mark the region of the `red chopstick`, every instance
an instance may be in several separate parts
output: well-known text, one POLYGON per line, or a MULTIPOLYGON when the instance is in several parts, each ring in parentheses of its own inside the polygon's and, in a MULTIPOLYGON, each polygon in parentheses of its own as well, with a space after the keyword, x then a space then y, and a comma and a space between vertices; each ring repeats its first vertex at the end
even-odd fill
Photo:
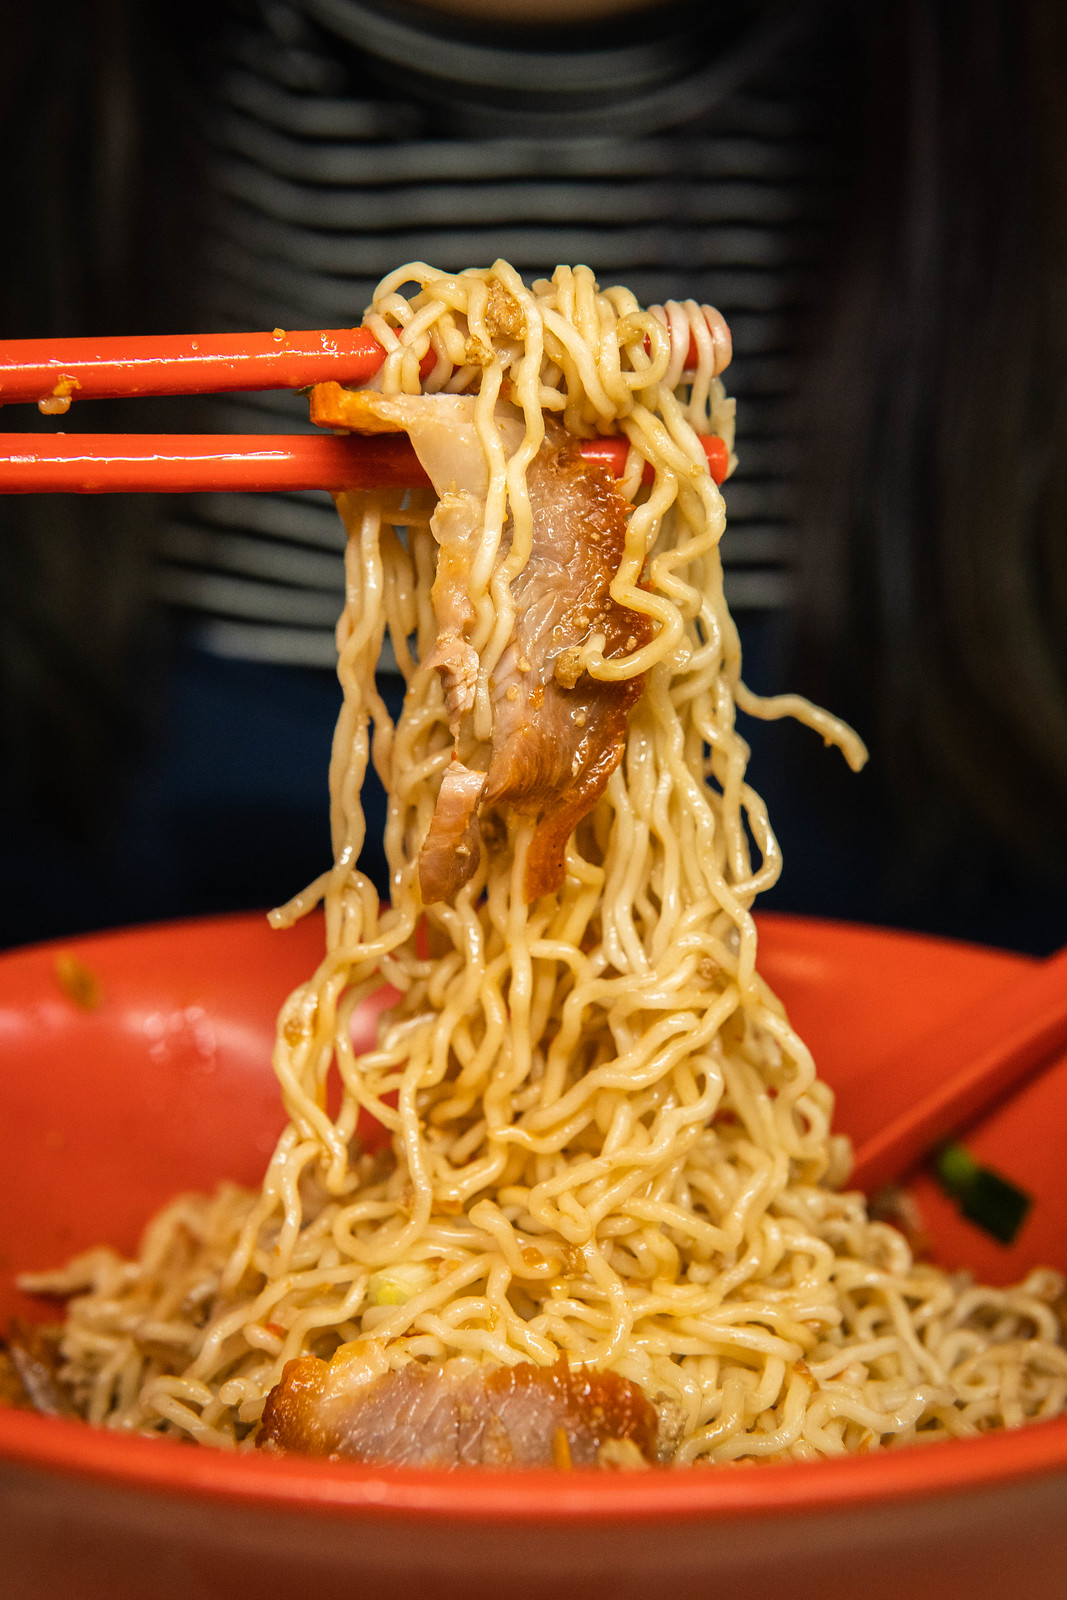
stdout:
MULTIPOLYGON (((77 493, 329 489, 414 486, 427 482, 408 440, 397 436, 351 439, 308 436, 106 435, 102 434, 0 435, 0 493, 77 493)), ((0 342, 0 404, 35 402, 53 414, 66 412, 73 400, 282 388, 300 389, 325 381, 358 386, 373 377, 384 360, 384 349, 365 328, 288 332, 280 328, 262 333, 0 342)), ((592 441, 582 449, 590 459, 601 459, 621 476, 627 448, 624 438, 592 441)), ((728 451, 720 438, 704 440, 712 476, 721 483, 727 470, 728 451)), ((434 364, 432 351, 422 362, 423 376, 434 364)), ((687 359, 695 363, 698 354, 692 341, 687 359)))
POLYGON ((960 1014, 954 1014, 920 1040, 914 1041, 841 1089, 836 1103, 836 1123, 853 1137, 855 1160, 849 1185, 871 1191, 897 1178, 943 1139, 958 1132, 1057 1057, 1067 1045, 1067 947, 1004 986, 996 988, 960 1014))
MULTIPOLYGON (((278 328, 270 332, 227 334, 0 341, 0 404, 143 396, 207 394, 239 390, 296 389, 331 379, 350 385, 366 384, 385 360, 383 348, 366 328, 289 331, 278 328)), ((698 358, 695 342, 691 341, 686 364, 695 366, 698 358)), ((432 368, 435 359, 432 350, 422 362, 423 377, 432 368)))
POLYGON ((0 404, 47 401, 57 396, 75 399, 213 393, 237 390, 298 389, 331 378, 346 384, 365 384, 380 369, 385 351, 367 329, 356 328, 311 331, 138 337, 0 341, 0 404))
MULTIPOLYGON (((424 486, 428 481, 409 440, 402 434, 339 437, 332 435, 141 435, 0 433, 0 493, 81 493, 326 490, 424 486)), ((581 442, 585 459, 602 462, 617 477, 624 471, 628 443, 623 435, 581 442)), ((702 438, 713 479, 723 482, 729 458, 724 441, 715 435, 702 438)))

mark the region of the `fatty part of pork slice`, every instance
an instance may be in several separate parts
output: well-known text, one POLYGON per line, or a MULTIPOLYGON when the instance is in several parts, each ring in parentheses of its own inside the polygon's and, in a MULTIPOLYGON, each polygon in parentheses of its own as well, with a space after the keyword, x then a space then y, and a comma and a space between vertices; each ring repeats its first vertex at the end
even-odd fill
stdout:
MULTIPOLYGON (((483 528, 489 477, 484 449, 475 422, 475 397, 440 394, 385 396, 373 390, 349 390, 334 382, 314 386, 311 396, 311 419, 316 425, 368 434, 406 432, 439 499, 430 527, 439 547, 437 570, 430 599, 438 627, 437 639, 427 661, 441 676, 451 730, 455 738, 463 717, 472 710, 480 660, 468 637, 476 616, 469 595, 469 576, 483 528)), ((522 441, 524 425, 500 407, 495 422, 505 456, 512 454, 522 441)))
POLYGON ((521 813, 539 817, 525 866, 524 893, 528 903, 560 887, 565 875, 565 846, 572 832, 602 794, 624 751, 628 714, 644 688, 641 675, 617 682, 595 680, 580 666, 580 648, 594 633, 605 635, 604 658, 632 653, 650 640, 649 618, 615 602, 609 591, 623 555, 628 508, 604 467, 583 460, 577 441, 551 422, 544 445, 526 472, 533 517, 531 557, 512 585, 516 619, 511 642, 494 670, 492 751, 483 805, 510 804, 521 813))
MULTIPOLYGON (((334 381, 313 386, 310 398, 310 417, 314 425, 366 434, 406 433, 438 496, 461 489, 485 501, 489 482, 487 466, 475 423, 475 397, 442 394, 420 395, 386 395, 370 390, 347 390, 334 381)), ((505 417, 497 419, 510 454, 522 437, 522 424, 505 417)))
POLYGON ((427 1365, 415 1361, 365 1381, 365 1362, 348 1358, 344 1347, 328 1362, 309 1355, 289 1362, 266 1402, 256 1444, 271 1451, 426 1468, 452 1468, 462 1466, 589 1467, 652 1464, 657 1458, 658 1413, 642 1391, 615 1373, 570 1367, 564 1357, 551 1369, 526 1363, 487 1370, 463 1358, 427 1365))
POLYGON ((487 781, 487 773, 471 770, 454 756, 443 777, 430 827, 420 852, 418 864, 420 887, 424 903, 450 901, 476 870, 481 858, 482 843, 477 814, 477 808, 487 781))
POLYGON ((438 626, 437 638, 425 662, 440 675, 451 734, 456 739, 464 716, 473 709, 480 662, 478 653, 467 637, 476 617, 469 595, 468 580, 473 552, 482 526, 484 504, 468 491, 449 491, 441 497, 430 523, 439 548, 435 578, 431 590, 431 604, 438 626))

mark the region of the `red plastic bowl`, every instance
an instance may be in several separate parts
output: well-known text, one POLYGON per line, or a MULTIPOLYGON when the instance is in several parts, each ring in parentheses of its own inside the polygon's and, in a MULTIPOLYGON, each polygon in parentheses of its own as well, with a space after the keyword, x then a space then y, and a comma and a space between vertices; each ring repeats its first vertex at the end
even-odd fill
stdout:
MULTIPOLYGON (((338 1594, 504 1600, 593 1595, 752 1600, 783 1592, 792 1600, 1062 1598, 1067 1592, 1067 1419, 984 1438, 820 1464, 687 1470, 634 1475, 404 1472, 216 1453, 14 1412, 0 1412, 0 1593, 8 1600, 189 1600, 261 1594, 279 1600, 338 1594)), ((0 1316, 42 1313, 13 1287, 18 1271, 55 1264, 94 1241, 130 1250, 150 1212, 177 1191, 230 1177, 256 1184, 282 1119, 269 1061, 275 1009, 289 989, 312 970, 322 945, 321 923, 273 935, 261 917, 235 917, 95 936, 0 957, 0 1147, 4 1151, 0 1255, 0 1316), (79 1009, 57 979, 57 954, 72 951, 98 979, 103 998, 97 1010, 79 1009)), ((847 1108, 849 1077, 1022 970, 1025 958, 906 935, 766 915, 761 962, 847 1108)), ((945 1206, 937 1227, 941 1259, 982 1264, 991 1247, 945 1206)), ((1067 1262, 1066 1206, 1052 1190, 1036 1238, 1060 1240, 1058 1266, 1067 1262)), ((1003 1280, 1017 1274, 1016 1256, 1028 1249, 1026 1232, 1014 1254, 993 1258, 1003 1280)), ((1047 1102, 1027 1141, 1040 1148, 1049 1136, 1047 1102)), ((1067 1108, 1066 1071, 1044 1077, 1067 1108)), ((997 1116, 975 1138, 996 1138, 997 1116)))

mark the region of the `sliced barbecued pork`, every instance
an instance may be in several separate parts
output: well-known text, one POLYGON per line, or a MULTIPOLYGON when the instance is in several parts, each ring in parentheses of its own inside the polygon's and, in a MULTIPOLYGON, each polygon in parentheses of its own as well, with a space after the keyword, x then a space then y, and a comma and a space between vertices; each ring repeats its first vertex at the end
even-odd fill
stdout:
POLYGON ((461 1357, 431 1366, 414 1361, 365 1381, 366 1361, 343 1348, 328 1362, 309 1355, 287 1363, 281 1380, 268 1396, 257 1440, 259 1448, 317 1456, 430 1468, 466 1466, 639 1467, 656 1461, 658 1413, 641 1390, 617 1374, 570 1367, 563 1357, 552 1369, 526 1363, 489 1370, 461 1357))
POLYGON ((624 551, 627 507, 603 466, 583 460, 576 440, 551 423, 543 446, 526 472, 533 517, 531 558, 511 586, 517 614, 511 641, 494 670, 492 749, 484 805, 510 803, 518 812, 539 817, 527 859, 524 889, 527 902, 561 887, 565 873, 564 848, 572 832, 603 792, 623 754, 629 711, 642 692, 643 677, 608 683, 593 679, 580 665, 580 648, 593 634, 604 634, 606 659, 630 653, 649 641, 650 619, 616 603, 609 591, 624 551))
MULTIPOLYGON (((525 866, 524 894, 528 903, 559 888, 564 880, 566 840, 602 794, 624 751, 628 713, 644 687, 640 676, 616 683, 594 680, 580 664, 581 647, 594 635, 603 634, 606 659, 628 654, 646 644, 652 632, 648 617, 618 604, 609 593, 624 551, 628 508, 603 465, 584 461, 577 442, 551 419, 546 419, 546 437, 525 476, 533 518, 531 556, 511 585, 516 614, 512 637, 492 675, 493 730, 484 785, 477 797, 470 768, 446 770, 435 816, 420 858, 420 884, 424 903, 451 898, 475 872, 480 855, 477 819, 480 808, 507 805, 538 820, 525 866)), ((466 582, 481 526, 489 478, 469 396, 383 396, 329 384, 313 390, 312 417, 318 424, 365 432, 406 431, 440 498, 431 526, 440 548, 432 596, 439 634, 429 661, 441 675, 453 738, 473 705, 479 662, 468 636, 475 617, 466 582)), ((524 427, 513 408, 501 404, 496 418, 503 446, 511 454, 521 439, 524 427)), ((511 545, 510 523, 501 542, 501 558, 511 545)))
POLYGON ((13 1319, 5 1342, 0 1340, 0 1404, 21 1408, 30 1408, 47 1415, 72 1416, 76 1415, 71 1396, 59 1378, 61 1325, 34 1325, 21 1319, 13 1319))

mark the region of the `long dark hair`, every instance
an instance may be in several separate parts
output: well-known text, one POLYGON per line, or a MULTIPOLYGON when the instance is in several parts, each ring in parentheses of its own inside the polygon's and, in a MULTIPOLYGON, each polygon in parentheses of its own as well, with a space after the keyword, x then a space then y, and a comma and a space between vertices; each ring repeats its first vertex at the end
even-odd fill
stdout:
POLYGON ((865 141, 840 250, 841 274, 818 343, 806 405, 811 446, 798 618, 800 669, 807 687, 850 714, 869 732, 881 769, 888 833, 899 841, 887 870, 900 872, 902 909, 923 878, 982 872, 982 853, 996 853, 999 868, 1067 878, 1067 12, 1057 0, 971 0, 966 4, 872 0, 858 29, 857 137, 865 141))
MULTIPOLYGON (((123 0, 60 0, 48 7, 0 0, 0 212, 5 218, 5 248, 0 254, 0 325, 6 337, 45 337, 156 331, 181 314, 187 258, 183 193, 196 174, 188 112, 192 57, 184 45, 195 37, 200 5, 182 7, 186 36, 154 14, 169 8, 130 6, 123 0)), ((147 623, 153 506, 143 497, 0 497, 0 734, 4 747, 0 801, 65 828, 91 830, 109 820, 124 759, 135 748, 151 699, 152 632, 147 623)), ((182 426, 173 404, 86 402, 79 408, 78 427, 104 431, 182 426)), ((0 411, 4 431, 65 427, 61 418, 47 421, 25 406, 0 411)))

